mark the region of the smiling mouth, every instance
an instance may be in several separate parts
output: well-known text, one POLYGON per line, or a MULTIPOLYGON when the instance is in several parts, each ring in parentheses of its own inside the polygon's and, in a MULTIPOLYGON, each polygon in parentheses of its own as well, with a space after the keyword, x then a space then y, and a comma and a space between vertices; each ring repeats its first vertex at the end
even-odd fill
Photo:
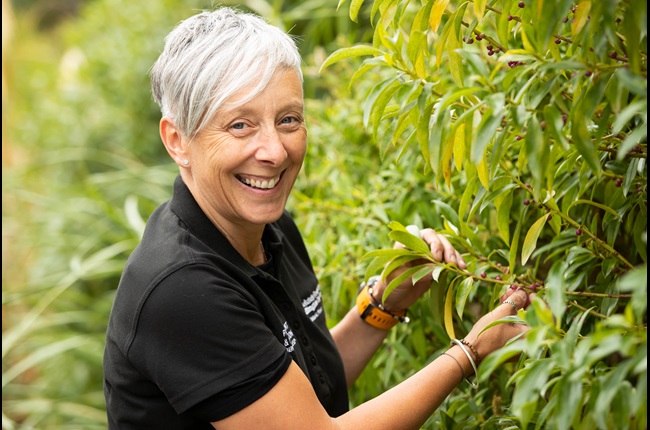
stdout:
POLYGON ((268 190, 266 189, 272 189, 280 182, 281 174, 275 177, 267 180, 260 180, 248 178, 241 176, 237 175, 237 179, 242 183, 252 188, 268 190))

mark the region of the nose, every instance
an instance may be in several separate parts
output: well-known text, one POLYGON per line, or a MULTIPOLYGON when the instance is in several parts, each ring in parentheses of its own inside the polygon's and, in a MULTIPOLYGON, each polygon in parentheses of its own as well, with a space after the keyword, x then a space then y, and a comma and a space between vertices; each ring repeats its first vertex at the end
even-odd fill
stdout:
POLYGON ((274 128, 268 128, 261 131, 258 140, 258 147, 256 153, 256 157, 258 160, 271 163, 275 165, 282 163, 288 156, 281 134, 274 128))

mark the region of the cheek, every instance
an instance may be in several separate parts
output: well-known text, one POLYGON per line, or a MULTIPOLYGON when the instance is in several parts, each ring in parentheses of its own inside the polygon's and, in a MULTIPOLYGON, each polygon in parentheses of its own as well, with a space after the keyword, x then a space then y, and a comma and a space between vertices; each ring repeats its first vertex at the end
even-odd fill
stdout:
POLYGON ((289 156, 292 160, 294 162, 302 164, 306 154, 307 146, 307 142, 306 133, 291 141, 286 149, 289 156))

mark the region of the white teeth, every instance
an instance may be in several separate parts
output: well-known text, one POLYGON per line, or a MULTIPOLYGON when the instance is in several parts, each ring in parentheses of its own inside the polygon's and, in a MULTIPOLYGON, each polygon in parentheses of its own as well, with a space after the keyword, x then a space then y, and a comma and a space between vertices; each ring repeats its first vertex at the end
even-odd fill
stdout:
POLYGON ((279 181, 279 176, 276 177, 269 180, 265 180, 261 181, 257 180, 252 180, 247 178, 243 178, 243 182, 248 185, 255 188, 266 189, 271 189, 275 187, 275 186, 279 181))

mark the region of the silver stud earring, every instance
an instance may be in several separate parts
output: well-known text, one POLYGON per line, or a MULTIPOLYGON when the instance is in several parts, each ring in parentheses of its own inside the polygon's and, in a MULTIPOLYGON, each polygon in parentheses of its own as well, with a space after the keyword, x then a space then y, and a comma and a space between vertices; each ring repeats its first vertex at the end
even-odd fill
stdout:
POLYGON ((184 166, 185 164, 185 166, 189 165, 189 161, 188 159, 184 159, 182 162, 184 166))

